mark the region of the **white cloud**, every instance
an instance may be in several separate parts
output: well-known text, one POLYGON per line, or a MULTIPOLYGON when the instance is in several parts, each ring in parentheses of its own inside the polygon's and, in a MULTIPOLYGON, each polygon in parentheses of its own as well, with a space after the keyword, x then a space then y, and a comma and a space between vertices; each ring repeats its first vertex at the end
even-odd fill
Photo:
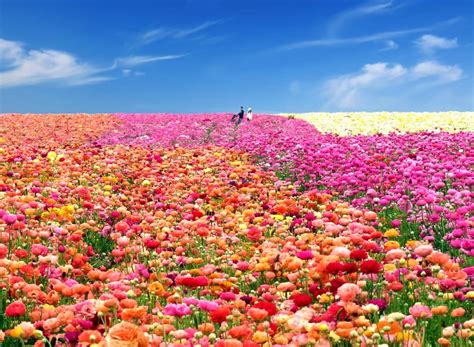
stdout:
POLYGON ((68 53, 55 50, 25 50, 20 43, 2 39, 0 42, 0 61, 3 62, 8 69, 0 72, 0 87, 12 87, 22 85, 33 85, 49 81, 62 81, 68 84, 74 85, 94 83, 106 80, 111 78, 103 76, 94 76, 103 71, 103 69, 99 69, 86 63, 81 62, 75 57, 68 53))
POLYGON ((146 74, 140 71, 134 71, 130 69, 122 69, 122 72, 123 76, 127 77, 134 76, 142 76, 146 74))
POLYGON ((395 50, 399 48, 399 46, 395 41, 391 40, 388 40, 383 43, 385 43, 385 47, 380 50, 383 51, 395 50))
POLYGON ((455 66, 443 65, 434 61, 427 61, 418 64, 410 68, 405 67, 400 64, 390 64, 383 62, 372 64, 366 64, 359 72, 352 74, 344 75, 328 80, 323 87, 323 93, 327 102, 326 106, 342 109, 352 109, 364 106, 380 97, 386 97, 384 91, 390 91, 387 94, 393 98, 397 97, 396 89, 413 87, 418 83, 424 83, 424 86, 433 86, 456 81, 462 78, 463 72, 459 67, 455 66))
POLYGON ((381 41, 386 41, 398 37, 406 36, 410 34, 422 33, 433 29, 453 24, 459 21, 460 17, 456 17, 449 20, 437 23, 431 26, 413 28, 409 29, 390 31, 376 33, 367 35, 345 38, 325 38, 313 40, 300 41, 282 46, 276 49, 280 51, 299 49, 313 47, 323 47, 338 46, 353 45, 381 41))
POLYGON ((364 65, 361 72, 354 74, 341 76, 330 80, 326 82, 324 88, 325 93, 328 98, 328 103, 343 109, 357 106, 357 103, 361 96, 361 93, 367 88, 375 88, 386 83, 391 80, 399 78, 407 73, 407 69, 399 64, 391 65, 381 62, 379 63, 364 65))
POLYGON ((447 65, 443 65, 435 61, 426 61, 416 65, 412 68, 412 72, 415 78, 433 77, 437 77, 441 82, 449 82, 456 81, 462 78, 463 73, 462 69, 455 65, 451 66, 447 65))
POLYGON ((385 2, 371 3, 365 4, 360 6, 340 13, 333 18, 328 25, 327 31, 329 36, 333 36, 337 35, 340 30, 349 22, 361 17, 374 14, 384 13, 398 8, 393 6, 393 1, 383 1, 385 2))
POLYGON ((140 36, 140 44, 149 44, 158 40, 164 39, 166 38, 181 39, 203 31, 206 29, 222 22, 222 20, 217 20, 213 21, 207 21, 197 26, 191 28, 185 29, 178 29, 156 28, 148 31, 144 33, 140 36))
POLYGON ((186 55, 167 55, 163 56, 131 56, 127 57, 117 58, 115 62, 118 66, 130 67, 143 64, 159 61, 168 60, 172 60, 181 58, 185 56, 186 55))
POLYGON ((20 58, 23 53, 22 43, 11 41, 5 40, 0 38, 0 62, 10 63, 14 64, 15 61, 20 58))
MULTIPOLYGON (((176 59, 185 56, 183 55, 147 56, 132 56, 121 58, 117 58, 112 66, 104 68, 100 68, 85 62, 82 62, 72 54, 66 52, 55 50, 26 50, 20 42, 6 40, 0 38, 0 87, 5 88, 26 85, 35 85, 48 82, 60 82, 66 85, 76 86, 90 84, 95 84, 114 79, 117 77, 103 75, 107 72, 109 73, 119 68, 123 68, 121 73, 125 76, 131 73, 131 70, 125 68, 143 64, 166 60, 176 59)), ((134 72, 135 77, 144 73, 139 72, 134 72)))
POLYGON ((437 49, 449 49, 458 47, 457 38, 449 39, 428 34, 427 34, 420 37, 415 43, 421 51, 428 54, 433 53, 437 49))

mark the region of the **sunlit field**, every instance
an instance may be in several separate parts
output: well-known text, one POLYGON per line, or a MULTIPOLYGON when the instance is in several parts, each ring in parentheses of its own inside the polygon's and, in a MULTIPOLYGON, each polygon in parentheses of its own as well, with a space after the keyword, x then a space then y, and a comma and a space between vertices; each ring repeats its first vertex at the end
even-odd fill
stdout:
POLYGON ((139 346, 246 346, 471 346, 474 341, 474 191, 474 113, 317 113, 275 116, 258 114, 236 126, 228 114, 176 115, 170 114, 0 115, 0 340, 2 346, 139 346))

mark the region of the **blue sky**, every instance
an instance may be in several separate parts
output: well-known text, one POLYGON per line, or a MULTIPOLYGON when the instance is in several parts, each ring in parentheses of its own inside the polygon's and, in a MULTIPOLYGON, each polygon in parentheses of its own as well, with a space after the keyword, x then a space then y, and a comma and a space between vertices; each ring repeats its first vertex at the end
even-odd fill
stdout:
POLYGON ((474 107, 473 57, 474 9, 472 0, 377 0, 371 1, 327 0, 252 0, 190 0, 146 1, 0 0, 0 113, 17 112, 57 113, 66 112, 137 112, 230 112, 238 110, 240 105, 252 106, 255 112, 368 111, 442 111, 451 110, 472 111, 474 107))

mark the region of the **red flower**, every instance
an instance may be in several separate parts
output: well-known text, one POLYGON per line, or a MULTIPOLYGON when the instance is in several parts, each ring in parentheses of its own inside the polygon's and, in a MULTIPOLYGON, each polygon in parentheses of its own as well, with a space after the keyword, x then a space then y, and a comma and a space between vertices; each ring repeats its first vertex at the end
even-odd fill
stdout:
POLYGON ((388 284, 386 288, 388 289, 386 290, 398 291, 402 290, 404 285, 397 281, 398 282, 393 282, 388 284))
POLYGON ((259 240, 262 236, 262 232, 256 227, 251 227, 247 232, 247 236, 250 240, 255 242, 259 240))
POLYGON ((176 278, 176 282, 178 285, 182 285, 187 287, 194 288, 206 286, 209 284, 208 278, 204 276, 200 276, 196 277, 178 277, 176 278))
POLYGON ((243 347, 258 347, 261 345, 257 343, 256 343, 251 340, 245 340, 243 343, 243 347))
POLYGON ((14 252, 15 256, 16 256, 21 259, 24 259, 28 257, 28 252, 24 249, 19 249, 14 252))
POLYGON ((301 293, 297 293, 290 296, 290 300, 294 300, 293 301, 298 308, 299 308, 310 305, 312 303, 312 299, 310 295, 308 294, 301 293))
POLYGON ((21 300, 19 300, 10 304, 6 307, 5 314, 8 317, 17 317, 22 316, 26 313, 26 308, 24 304, 21 300))
POLYGON ((231 310, 226 306, 222 306, 220 307, 219 307, 215 310, 210 312, 210 317, 213 322, 217 323, 221 323, 225 321, 226 321, 228 315, 229 316, 231 314, 231 310))
POLYGON ((155 249, 159 247, 160 243, 159 241, 154 239, 148 238, 149 239, 145 239, 144 243, 146 247, 151 249, 155 249))
POLYGON ((365 261, 360 264, 360 269, 362 273, 367 274, 374 274, 380 272, 382 268, 382 265, 378 262, 374 260, 370 259, 365 261))
POLYGON ((192 213, 194 219, 198 219, 202 217, 203 216, 203 212, 199 210, 193 210, 192 213))
POLYGON ((359 249, 355 250, 352 250, 350 254, 350 259, 359 260, 363 260, 368 258, 368 254, 365 250, 359 249))
POLYGON ((277 312, 277 308, 275 304, 271 302, 265 301, 261 301, 253 306, 253 307, 265 310, 266 312, 267 310, 268 315, 271 316, 275 315, 277 312))
POLYGON ((328 309, 322 316, 322 320, 329 322, 332 322, 338 320, 338 321, 342 321, 346 319, 348 315, 344 308, 336 303, 333 303, 328 309))
POLYGON ((8 253, 8 247, 4 246, 6 245, 0 244, 0 259, 6 258, 6 257, 8 253))
POLYGON ((344 272, 348 273, 352 273, 357 271, 357 264, 355 263, 345 263, 344 266, 344 272))
POLYGON ((330 289, 331 293, 336 294, 338 288, 342 286, 345 282, 344 280, 340 278, 337 278, 330 281, 330 289))
POLYGON ((328 264, 327 263, 326 270, 329 274, 338 274, 338 273, 343 271, 344 267, 344 264, 340 262, 332 262, 328 264))

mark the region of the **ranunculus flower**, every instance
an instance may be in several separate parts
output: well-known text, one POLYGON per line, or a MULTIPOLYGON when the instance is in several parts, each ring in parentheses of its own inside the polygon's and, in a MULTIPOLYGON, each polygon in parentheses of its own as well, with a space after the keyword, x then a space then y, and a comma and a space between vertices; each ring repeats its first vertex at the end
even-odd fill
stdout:
POLYGON ((378 262, 375 260, 371 259, 363 261, 360 265, 360 271, 365 274, 374 274, 380 272, 382 269, 382 265, 378 262))
POLYGON ((368 258, 368 254, 365 250, 361 249, 356 249, 358 250, 352 250, 350 254, 350 259, 359 260, 363 260, 368 258))
POLYGON ((429 307, 425 305, 417 304, 413 305, 415 306, 410 307, 409 311, 411 315, 415 318, 430 318, 432 317, 432 313, 429 307))
POLYGON ((337 291, 337 295, 341 298, 342 301, 349 302, 353 301, 357 295, 361 293, 361 291, 360 287, 354 284, 350 283, 346 283, 339 287, 337 291))
POLYGON ((433 252, 433 247, 430 245, 421 245, 417 247, 416 247, 414 251, 415 254, 422 257, 425 257, 429 255, 433 252))
POLYGON ((231 314, 231 310, 226 306, 221 306, 215 310, 212 311, 209 316, 210 316, 211 320, 216 323, 221 323, 225 321, 226 321, 228 315, 229 316, 231 314))
POLYGON ((26 313, 26 308, 24 304, 21 300, 17 300, 8 305, 5 310, 5 315, 8 317, 17 317, 22 316, 26 313))
POLYGON ((306 251, 301 251, 297 253, 296 254, 297 257, 303 260, 308 260, 313 258, 313 254, 311 250, 304 250, 306 251))
POLYGON ((107 347, 123 347, 127 346, 142 347, 148 347, 148 340, 143 333, 140 328, 131 323, 127 322, 122 322, 112 326, 109 331, 106 338, 106 343, 107 347))

